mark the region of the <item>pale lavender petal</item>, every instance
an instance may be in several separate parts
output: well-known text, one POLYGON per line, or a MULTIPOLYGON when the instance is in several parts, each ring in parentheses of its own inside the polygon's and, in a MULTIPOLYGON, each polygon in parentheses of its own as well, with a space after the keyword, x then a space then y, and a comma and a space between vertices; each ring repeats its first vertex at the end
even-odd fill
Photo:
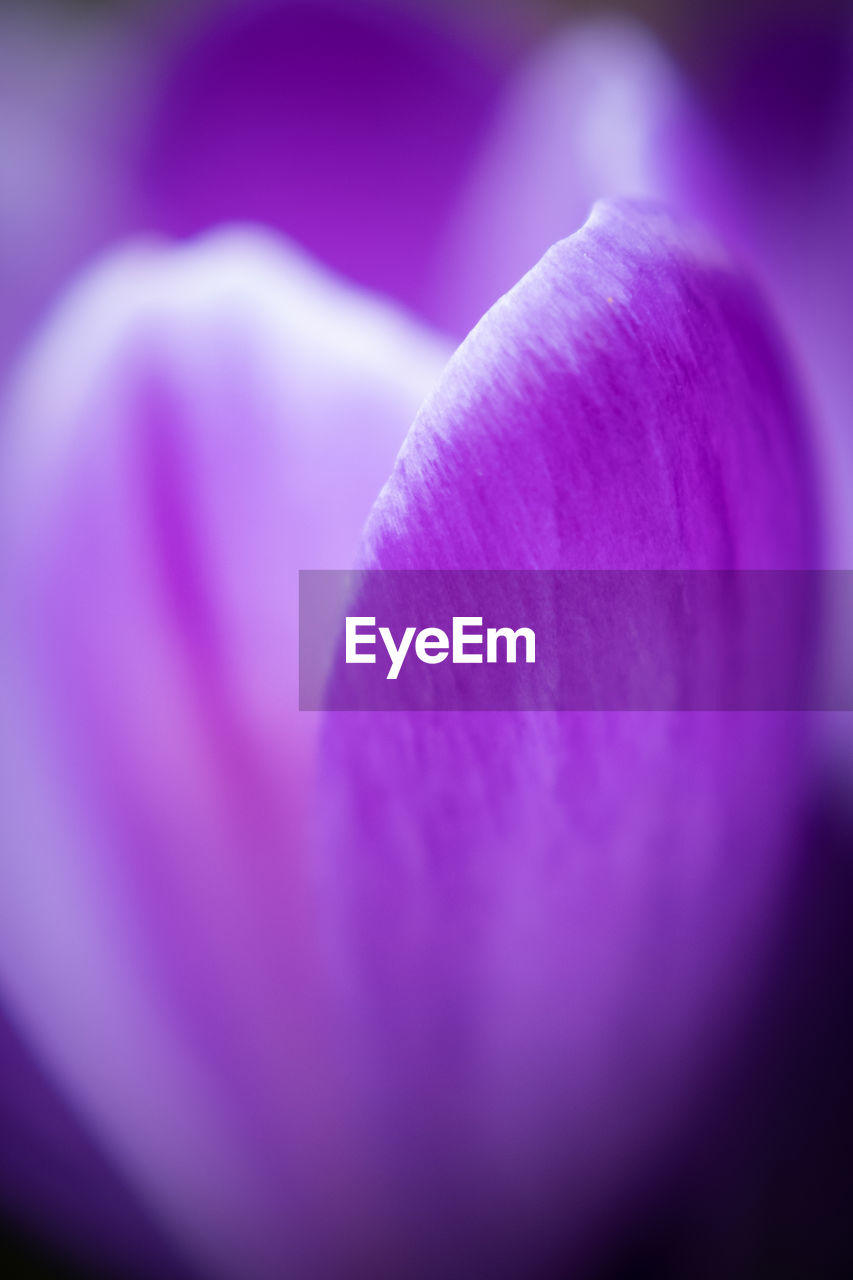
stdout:
MULTIPOLYGON (((804 725, 794 716, 754 714, 399 713, 330 715, 325 736, 324 869, 353 950, 340 954, 345 1003, 380 1039, 363 1077, 365 1104, 385 1136, 389 1200, 410 1213, 413 1236, 425 1249, 441 1228, 452 1245, 505 1250, 569 1243, 612 1229, 622 1195, 651 1178, 728 1051, 767 958, 789 873, 788 829, 797 808, 804 725)), ((367 526, 365 564, 369 568, 803 568, 817 556, 809 444, 783 354, 759 298, 711 242, 652 207, 600 204, 579 234, 559 244, 476 326, 420 414, 367 526)))
MULTIPOLYGON (((443 345, 393 309, 336 282, 294 250, 256 233, 234 230, 179 250, 152 246, 127 249, 99 266, 65 299, 26 361, 3 420, 2 559, 0 814, 4 852, 0 968, 3 997, 48 1072, 150 1210, 212 1275, 279 1276, 300 1239, 311 1238, 311 1186, 328 1156, 332 1084, 320 1050, 310 952, 311 921, 300 855, 315 719, 297 714, 295 651, 297 568, 348 563, 367 510, 421 401, 447 356, 443 345)), ((357 1197, 324 1184, 331 1219, 356 1213, 357 1197)), ((332 1167, 346 1183, 346 1161, 336 1148, 332 1167)))
POLYGON ((43 310, 75 271, 108 241, 138 221, 138 210, 132 206, 131 162, 138 140, 135 132, 143 86, 149 77, 148 54, 143 54, 134 33, 112 15, 61 11, 57 6, 11 3, 0 10, 0 276, 4 285, 0 305, 0 375, 5 376, 10 362, 43 310))
POLYGON ((677 67, 648 31, 631 20, 613 17, 566 24, 523 61, 505 87, 499 111, 467 179, 435 279, 447 323, 466 332, 492 303, 538 261, 551 245, 582 225, 595 201, 606 197, 657 198, 684 214, 697 215, 724 229, 731 224, 733 199, 724 154, 677 67))

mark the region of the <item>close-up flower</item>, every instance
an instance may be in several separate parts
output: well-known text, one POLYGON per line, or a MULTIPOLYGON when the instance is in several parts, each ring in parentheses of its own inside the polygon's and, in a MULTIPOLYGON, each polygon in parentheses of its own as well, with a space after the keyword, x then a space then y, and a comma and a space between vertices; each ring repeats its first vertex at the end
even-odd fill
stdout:
POLYGON ((842 4, 587 6, 346 0, 24 5, 0 17, 0 913, 0 1269, 3 1275, 143 1280, 347 1280, 351 1277, 813 1277, 849 1275, 852 1118, 847 1013, 853 989, 853 678, 847 574, 853 566, 853 377, 846 349, 853 304, 853 26, 842 4), (470 656, 472 625, 486 621, 488 657, 470 656))

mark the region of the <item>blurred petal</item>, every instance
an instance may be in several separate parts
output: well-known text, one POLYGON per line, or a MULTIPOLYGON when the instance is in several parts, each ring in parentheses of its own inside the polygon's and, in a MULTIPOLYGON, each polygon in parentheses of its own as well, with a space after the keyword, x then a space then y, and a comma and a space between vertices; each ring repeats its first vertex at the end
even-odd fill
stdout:
MULTIPOLYGON (((614 1225, 620 1199, 637 1179, 651 1179, 686 1115, 723 1062, 765 962, 788 877, 788 827, 797 808, 803 725, 796 716, 751 714, 400 713, 330 715, 324 737, 324 866, 355 955, 342 951, 340 980, 347 1007, 380 1032, 375 1056, 364 1068, 366 1105, 382 1124, 392 1176, 386 1194, 410 1213, 425 1250, 441 1228, 462 1248, 488 1238, 498 1260, 513 1243, 523 1252, 614 1225)), ((485 317, 462 346, 419 416, 367 526, 367 568, 802 568, 816 555, 809 451, 783 355, 759 299, 712 243, 657 211, 628 203, 599 205, 580 233, 559 244, 485 317)))
POLYGON ((440 318, 463 333, 556 242, 584 223, 595 200, 606 197, 655 197, 682 213, 698 215, 726 228, 731 218, 729 187, 720 149, 673 63, 646 30, 630 20, 611 18, 572 23, 552 36, 524 61, 506 87, 497 117, 468 179, 436 278, 446 312, 440 318))
POLYGON ((249 219, 280 228, 349 278, 401 300, 428 317, 435 252, 461 185, 491 117, 506 58, 499 38, 475 40, 450 22, 379 2, 290 0, 286 3, 217 4, 202 22, 195 21, 165 67, 152 113, 142 175, 150 225, 174 235, 191 234, 222 220, 249 219))
POLYGON ((0 277, 4 283, 0 309, 0 375, 4 373, 41 309, 61 283, 128 220, 129 177, 127 168, 144 62, 116 23, 51 6, 11 3, 0 8, 0 277))
POLYGON ((133 1194, 28 1051, 5 1016, 0 1011, 0 1145, 4 1153, 0 1175, 0 1225, 0 1263, 10 1266, 19 1259, 7 1256, 6 1229, 14 1222, 13 1245, 19 1236, 45 1265, 53 1255, 78 1258, 98 1275, 105 1266, 108 1273, 132 1278, 155 1275, 170 1280, 185 1274, 133 1194))
MULTIPOLYGON (((850 358, 850 335, 853 330, 853 55, 853 25, 848 5, 760 7, 746 14, 724 37, 716 22, 709 21, 694 52, 694 69, 716 114, 743 196, 742 240, 792 341, 815 419, 826 535, 826 561, 833 568, 853 570, 853 363, 850 358)), ((823 716, 827 769, 837 775, 840 796, 848 792, 853 756, 853 715, 823 716)), ((853 691, 849 610, 835 609, 827 623, 828 663, 836 687, 853 691)))
POLYGON ((821 440, 831 563, 840 567, 853 568, 853 429, 849 407, 853 401, 853 371, 849 357, 849 336, 853 322, 853 94, 853 27, 848 10, 812 6, 753 13, 720 48, 719 34, 711 32, 701 51, 713 71, 709 87, 715 88, 717 112, 745 200, 745 238, 794 341, 822 429, 821 440))
MULTIPOLYGON (((139 247, 109 258, 66 299, 27 359, 7 413, 3 443, 2 654, 5 710, 0 751, 0 817, 5 858, 0 928, 0 980, 11 1009, 51 1074, 145 1201, 214 1275, 279 1275, 293 1235, 310 1234, 311 1168, 323 1166, 327 1101, 308 942, 311 929, 300 855, 314 721, 296 712, 296 569, 348 563, 363 520, 415 411, 447 356, 442 344, 387 306, 343 287, 294 252, 256 233, 232 231, 181 250, 139 247)), ((345 1197, 331 1198, 330 1217, 350 1211, 345 1197)))

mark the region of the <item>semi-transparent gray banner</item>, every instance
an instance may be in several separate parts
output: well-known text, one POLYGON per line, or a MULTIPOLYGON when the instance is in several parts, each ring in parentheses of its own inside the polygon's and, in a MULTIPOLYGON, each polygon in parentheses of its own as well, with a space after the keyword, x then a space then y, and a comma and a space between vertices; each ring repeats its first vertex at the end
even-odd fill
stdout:
POLYGON ((300 708, 306 710, 792 710, 853 708, 853 688, 837 655, 848 653, 853 611, 853 574, 841 571, 726 570, 722 571, 312 571, 300 572, 300 708))

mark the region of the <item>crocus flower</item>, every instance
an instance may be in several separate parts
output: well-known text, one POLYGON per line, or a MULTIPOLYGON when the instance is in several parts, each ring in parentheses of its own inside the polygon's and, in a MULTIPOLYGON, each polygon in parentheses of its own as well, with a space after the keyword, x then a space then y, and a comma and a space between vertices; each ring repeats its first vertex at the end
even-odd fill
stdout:
POLYGON ((695 215, 750 249, 735 176, 674 68, 642 32, 622 25, 573 27, 511 69, 508 54, 434 36, 424 44, 413 18, 370 18, 360 7, 290 6, 237 16, 176 47, 154 81, 160 117, 145 122, 123 176, 124 227, 188 237, 235 216, 273 225, 120 248, 84 274, 32 336, 4 394, 0 468, 0 656, 5 708, 0 735, 0 836, 4 850, 0 983, 11 1030, 3 1067, 29 1109, 6 1198, 64 1244, 127 1275, 189 1271, 206 1276, 470 1274, 592 1264, 672 1160, 742 1048, 748 1019, 769 973, 802 848, 796 837, 810 766, 808 725, 797 715, 519 713, 318 717, 296 711, 296 572, 300 567, 807 568, 820 564, 822 438, 803 409, 791 361, 762 297, 695 215), (33 1116, 47 1129, 44 1159, 30 1159, 33 1116), (76 1197, 48 1174, 64 1162, 80 1183, 76 1197))

